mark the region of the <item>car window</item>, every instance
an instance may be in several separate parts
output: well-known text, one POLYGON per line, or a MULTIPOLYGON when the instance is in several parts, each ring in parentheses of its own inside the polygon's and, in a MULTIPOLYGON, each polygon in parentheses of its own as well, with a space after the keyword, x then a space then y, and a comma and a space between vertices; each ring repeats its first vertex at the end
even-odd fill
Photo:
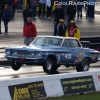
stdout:
POLYGON ((31 44, 39 45, 44 42, 44 39, 42 38, 36 38, 36 40, 31 44))
POLYGON ((34 45, 40 45, 45 44, 50 45, 61 46, 61 44, 63 40, 64 39, 50 37, 38 37, 35 39, 36 40, 31 43, 34 45))
POLYGON ((63 45, 61 46, 66 47, 80 47, 80 45, 78 41, 74 39, 65 39, 63 45))
POLYGON ((73 38, 72 43, 73 41, 73 47, 81 47, 81 46, 78 41, 79 40, 74 40, 73 38))
POLYGON ((71 39, 65 39, 63 45, 63 47, 73 47, 73 45, 71 41, 71 39))

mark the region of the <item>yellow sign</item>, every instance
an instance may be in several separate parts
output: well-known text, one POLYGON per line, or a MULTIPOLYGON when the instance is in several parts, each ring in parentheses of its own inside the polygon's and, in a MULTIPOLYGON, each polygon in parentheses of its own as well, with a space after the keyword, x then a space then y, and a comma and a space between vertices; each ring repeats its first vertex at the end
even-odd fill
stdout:
POLYGON ((14 90, 14 95, 13 100, 18 100, 18 97, 17 99, 18 95, 18 92, 16 86, 14 90))
POLYGON ((18 89, 15 87, 14 91, 14 95, 13 100, 25 99, 28 98, 26 99, 30 98, 30 94, 29 93, 28 88, 22 88, 18 89))

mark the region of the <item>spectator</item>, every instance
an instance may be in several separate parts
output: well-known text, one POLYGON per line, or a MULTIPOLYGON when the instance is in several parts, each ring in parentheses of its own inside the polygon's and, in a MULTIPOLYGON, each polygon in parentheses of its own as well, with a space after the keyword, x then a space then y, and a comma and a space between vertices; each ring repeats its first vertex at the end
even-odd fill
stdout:
POLYGON ((67 30, 66 33, 66 35, 64 36, 69 37, 74 37, 78 39, 79 41, 80 39, 80 30, 79 29, 75 24, 74 20, 71 20, 67 30))
POLYGON ((68 5, 67 5, 69 2, 69 0, 59 0, 59 2, 63 2, 67 3, 67 4, 63 4, 62 7, 64 10, 64 18, 67 14, 67 11, 68 5))
POLYGON ((78 0, 77 2, 79 3, 80 1, 80 5, 77 5, 77 16, 78 20, 80 17, 82 20, 82 8, 85 6, 81 3, 83 3, 83 0, 78 0))
POLYGON ((67 14, 68 16, 68 24, 69 26, 69 22, 72 20, 74 20, 76 13, 76 6, 73 1, 72 4, 68 6, 67 14))
POLYGON ((5 3, 6 5, 6 0, 1 0, 1 7, 4 11, 5 3))
POLYGON ((13 19, 13 0, 6 0, 6 4, 8 4, 10 8, 11 12, 11 19, 13 19))
POLYGON ((1 33, 1 21, 3 13, 3 11, 1 7, 1 4, 0 6, 0 35, 1 33))
POLYGON ((95 5, 96 0, 88 0, 86 1, 90 4, 88 4, 87 17, 94 18, 95 5), (94 6, 93 4, 94 2, 94 6))
POLYGON ((57 25, 59 24, 59 20, 62 19, 64 19, 64 11, 62 7, 60 6, 62 5, 57 5, 57 7, 54 11, 54 36, 56 36, 57 30, 57 25))
POLYGON ((6 4, 4 9, 3 16, 2 18, 4 23, 5 29, 5 33, 3 33, 7 35, 8 33, 8 24, 10 20, 11 22, 11 12, 10 8, 8 4, 6 4))
POLYGON ((46 19, 50 19, 50 15, 51 5, 51 0, 46 0, 47 13, 46 17, 48 18, 46 19))
POLYGON ((30 0, 31 7, 33 11, 33 18, 36 19, 36 8, 38 4, 38 0, 30 0))
POLYGON ((6 4, 8 4, 10 8, 12 8, 13 0, 6 0, 6 4))
POLYGON ((30 17, 28 17, 27 20, 27 24, 24 25, 23 32, 24 40, 24 44, 28 45, 33 41, 37 34, 36 27, 34 23, 32 23, 32 21, 30 17))
POLYGON ((51 4, 50 11, 50 17, 52 14, 52 10, 54 3, 55 0, 51 0, 51 4))
POLYGON ((18 0, 13 0, 13 7, 12 11, 13 9, 12 14, 12 15, 13 20, 15 16, 15 12, 17 8, 18 0))
POLYGON ((42 12, 42 18, 44 18, 45 12, 45 10, 46 0, 40 0, 39 7, 39 11, 38 16, 40 19, 41 15, 41 10, 42 12))
POLYGON ((31 17, 32 13, 29 7, 29 4, 28 6, 27 4, 26 9, 23 10, 23 14, 24 24, 28 23, 27 22, 27 18, 30 17, 31 17))
MULTIPOLYGON (((64 5, 64 11, 65 17, 67 15, 68 5, 64 5)), ((64 2, 67 2, 65 3, 69 4, 69 1, 71 0, 64 0, 64 2)))
POLYGON ((67 25, 65 24, 63 19, 61 19, 60 18, 59 23, 57 26, 57 35, 60 36, 65 36, 67 28, 67 25))

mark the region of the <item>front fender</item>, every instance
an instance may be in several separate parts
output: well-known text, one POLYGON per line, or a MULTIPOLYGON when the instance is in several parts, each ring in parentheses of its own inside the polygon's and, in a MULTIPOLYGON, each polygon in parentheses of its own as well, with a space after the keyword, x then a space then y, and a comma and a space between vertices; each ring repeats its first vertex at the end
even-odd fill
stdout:
POLYGON ((60 53, 56 53, 58 54, 54 53, 56 54, 52 53, 46 52, 46 54, 44 54, 45 61, 48 57, 51 57, 53 60, 53 62, 54 60, 57 65, 60 61, 60 53))

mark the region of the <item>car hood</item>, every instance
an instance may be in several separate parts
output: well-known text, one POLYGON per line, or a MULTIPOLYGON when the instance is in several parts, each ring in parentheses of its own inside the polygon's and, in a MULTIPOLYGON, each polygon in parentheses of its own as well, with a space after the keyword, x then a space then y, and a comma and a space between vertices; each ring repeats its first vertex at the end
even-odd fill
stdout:
POLYGON ((12 47, 8 47, 5 49, 18 50, 26 50, 30 51, 28 50, 32 51, 30 50, 39 51, 52 51, 50 50, 54 51, 52 50, 57 51, 62 51, 64 50, 60 48, 62 47, 57 46, 47 45, 43 46, 20 46, 12 47))

